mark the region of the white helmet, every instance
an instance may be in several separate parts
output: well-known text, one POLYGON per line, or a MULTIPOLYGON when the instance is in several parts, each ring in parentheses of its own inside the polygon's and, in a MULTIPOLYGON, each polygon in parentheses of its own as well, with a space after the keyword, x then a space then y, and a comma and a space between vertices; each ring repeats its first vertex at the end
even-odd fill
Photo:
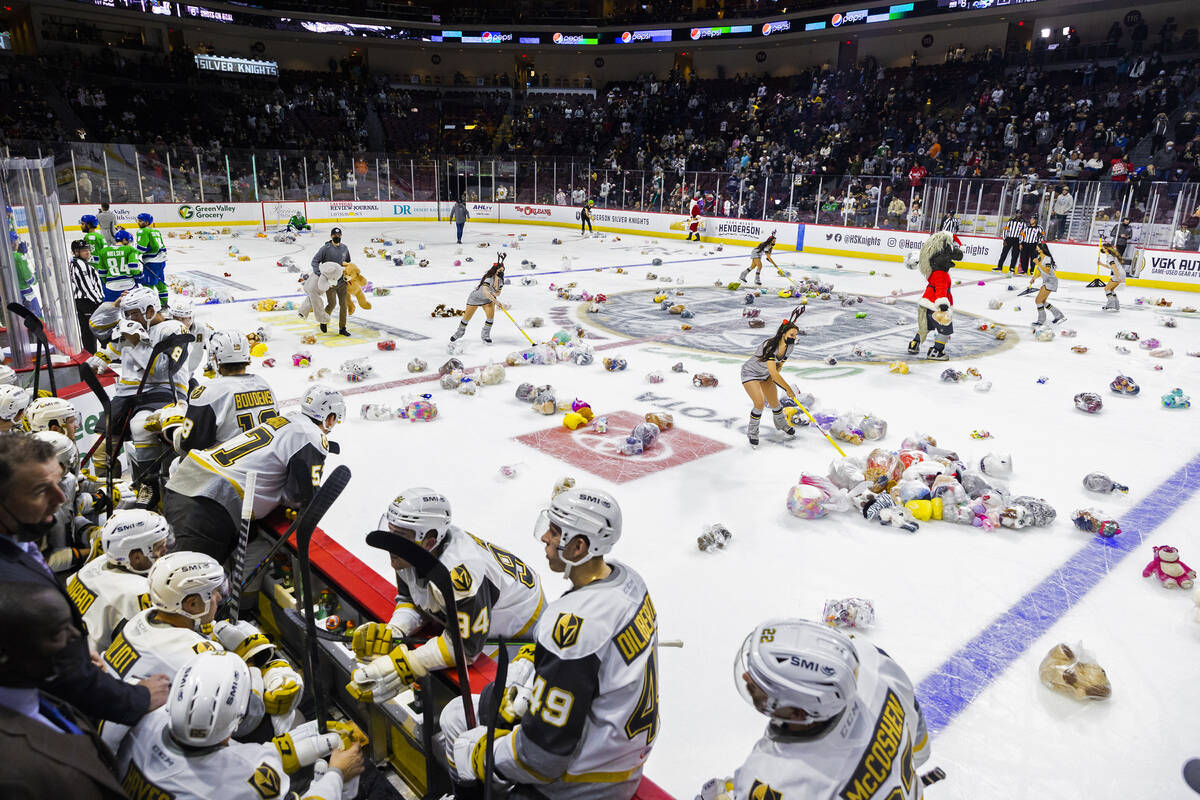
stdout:
POLYGON ((831 719, 841 713, 856 695, 859 660, 853 641, 840 631, 821 623, 798 619, 775 619, 758 624, 745 641, 734 663, 734 678, 740 694, 762 714, 778 718, 777 712, 785 708, 799 709, 805 713, 804 722, 817 722, 831 719), (757 704, 744 683, 743 674, 748 674, 753 682, 766 696, 766 703, 757 704))
POLYGON ((208 337, 208 349, 215 361, 218 365, 245 364, 250 363, 250 344, 248 338, 241 331, 229 329, 216 331, 208 337))
POLYGON ((0 385, 13 384, 16 380, 16 373, 9 365, 0 364, 0 385))
POLYGON ((303 414, 319 424, 324 422, 330 413, 335 414, 338 422, 342 420, 346 412, 345 402, 340 392, 328 386, 321 384, 315 384, 308 389, 301 402, 301 410, 303 414))
POLYGON ((28 391, 21 387, 9 384, 0 384, 0 419, 16 423, 20 414, 26 410, 30 403, 30 397, 28 391))
POLYGON ((53 447, 60 466, 69 473, 73 474, 78 471, 80 458, 77 446, 74 441, 67 436, 56 431, 43 430, 33 434, 34 438, 47 442, 53 447))
POLYGON ((80 426, 80 414, 69 401, 58 397, 39 397, 31 402, 26 411, 25 417, 31 432, 49 431, 51 423, 57 423, 60 430, 64 430, 68 422, 73 423, 77 431, 80 426))
POLYGON ((157 290, 144 286, 138 286, 127 291, 120 299, 120 307, 123 313, 134 311, 141 312, 146 316, 152 316, 157 312, 161 304, 157 290))
POLYGON ((446 497, 435 490, 425 487, 414 487, 405 490, 390 503, 385 516, 386 522, 389 526, 414 530, 420 540, 432 533, 436 535, 436 546, 441 544, 450 528, 451 520, 451 507, 446 497))
POLYGON ((153 564, 157 559, 153 549, 157 543, 170 541, 171 531, 166 519, 159 514, 145 509, 123 509, 115 512, 106 522, 101 531, 101 542, 105 555, 110 563, 133 572, 148 573, 150 568, 143 571, 134 569, 130 562, 130 554, 135 550, 139 550, 153 564))
POLYGON ((220 563, 210 556, 201 553, 183 551, 168 554, 156 560, 148 574, 150 602, 155 608, 189 617, 198 621, 211 611, 214 603, 214 594, 220 590, 223 595, 226 584, 226 576, 220 563), (182 608, 185 598, 193 594, 199 594, 205 602, 205 611, 195 614, 186 611, 182 608))
POLYGON ((181 319, 194 317, 194 302, 190 297, 180 296, 176 296, 168 301, 168 312, 172 318, 177 320, 181 319))
POLYGON ((575 566, 594 557, 608 554, 620 537, 622 526, 622 514, 616 499, 606 492, 592 489, 571 488, 554 496, 549 507, 541 512, 534 535, 540 538, 551 522, 555 524, 563 531, 558 549, 561 557, 565 546, 577 536, 584 536, 588 539, 589 549, 584 557, 574 562, 562 559, 569 566, 575 566))
POLYGON ((190 657, 178 671, 172 683, 166 707, 169 718, 169 734, 177 743, 193 747, 207 747, 219 744, 234 734, 248 710, 251 697, 251 674, 245 662, 236 654, 226 651, 205 651, 190 657))

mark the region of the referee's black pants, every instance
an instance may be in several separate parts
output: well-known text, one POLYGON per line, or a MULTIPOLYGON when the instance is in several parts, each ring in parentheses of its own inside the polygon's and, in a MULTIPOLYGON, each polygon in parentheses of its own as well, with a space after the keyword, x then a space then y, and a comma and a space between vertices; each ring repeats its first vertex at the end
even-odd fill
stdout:
POLYGON ((75 298, 75 305, 79 324, 82 347, 89 353, 95 354, 97 347, 97 342, 90 325, 90 318, 93 312, 97 309, 99 304, 94 301, 83 298, 75 298))
POLYGON ((997 266, 1003 268, 1005 259, 1011 254, 1011 258, 1009 268, 1010 271, 1015 271, 1018 259, 1020 248, 1020 240, 1016 237, 1004 237, 1002 251, 997 266))
POLYGON ((1036 243, 1020 243, 1020 274, 1026 274, 1030 270, 1032 262, 1037 252, 1037 247, 1036 243))

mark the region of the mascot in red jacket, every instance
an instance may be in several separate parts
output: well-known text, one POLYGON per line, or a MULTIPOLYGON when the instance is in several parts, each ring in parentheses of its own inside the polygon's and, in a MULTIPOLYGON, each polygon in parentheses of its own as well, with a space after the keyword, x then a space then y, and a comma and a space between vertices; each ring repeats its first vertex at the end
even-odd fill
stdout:
POLYGON ((918 305, 918 331, 908 346, 908 353, 916 355, 925 337, 932 333, 932 345, 927 349, 926 359, 943 361, 948 359, 944 349, 953 332, 952 315, 953 301, 949 271, 955 262, 964 258, 959 240, 949 232, 940 231, 931 235, 920 250, 919 268, 927 281, 927 286, 918 305))

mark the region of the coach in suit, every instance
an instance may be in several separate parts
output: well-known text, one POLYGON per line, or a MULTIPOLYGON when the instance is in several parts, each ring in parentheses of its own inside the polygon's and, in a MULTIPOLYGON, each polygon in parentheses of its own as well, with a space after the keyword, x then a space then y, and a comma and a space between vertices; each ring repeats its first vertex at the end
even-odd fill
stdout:
POLYGON ((59 590, 43 583, 6 582, 0 585, 0 753, 0 796, 10 800, 42 798, 69 798, 81 800, 104 800, 127 797, 115 777, 113 758, 90 724, 68 704, 37 689, 46 675, 54 673, 71 662, 70 647, 86 640, 73 620, 72 606, 59 590))
MULTIPOLYGON (((0 434, 0 586, 15 583, 51 588, 68 604, 73 625, 81 632, 84 628, 82 617, 53 575, 34 543, 52 526, 55 512, 66 499, 59 485, 60 468, 53 447, 25 433, 11 432, 0 434)), ((137 684, 128 684, 105 672, 92 660, 86 638, 80 636, 69 640, 56 660, 55 669, 44 676, 36 686, 40 690, 60 698, 91 718, 133 725, 146 713, 164 704, 169 690, 169 679, 164 675, 153 676, 137 684)))

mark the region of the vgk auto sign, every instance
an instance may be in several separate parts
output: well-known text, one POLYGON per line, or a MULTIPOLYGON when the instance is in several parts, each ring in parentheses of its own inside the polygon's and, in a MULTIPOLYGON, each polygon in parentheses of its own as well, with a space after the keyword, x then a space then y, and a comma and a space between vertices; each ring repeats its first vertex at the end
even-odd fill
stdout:
POLYGON ((1139 277, 1146 279, 1183 279, 1195 282, 1200 282, 1200 254, 1192 253, 1168 254, 1159 254, 1154 251, 1147 251, 1144 256, 1145 260, 1143 270, 1139 277))

